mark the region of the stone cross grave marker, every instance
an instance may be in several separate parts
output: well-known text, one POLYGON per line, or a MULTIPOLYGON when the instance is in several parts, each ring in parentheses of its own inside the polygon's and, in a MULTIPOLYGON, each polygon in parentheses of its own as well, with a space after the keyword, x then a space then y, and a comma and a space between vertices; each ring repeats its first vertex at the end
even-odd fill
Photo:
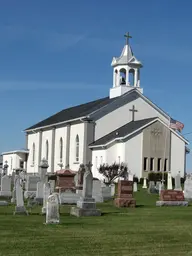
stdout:
POLYGON ((22 187, 20 183, 20 178, 21 177, 17 178, 16 183, 16 205, 14 214, 21 214, 28 215, 28 211, 27 213, 25 206, 24 205, 23 190, 22 187))

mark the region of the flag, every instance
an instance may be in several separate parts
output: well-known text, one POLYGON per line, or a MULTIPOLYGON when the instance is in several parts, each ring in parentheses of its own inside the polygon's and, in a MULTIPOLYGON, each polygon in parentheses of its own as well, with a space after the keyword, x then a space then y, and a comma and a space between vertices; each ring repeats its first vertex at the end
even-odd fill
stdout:
POLYGON ((183 130, 184 126, 184 124, 178 121, 171 118, 170 123, 170 128, 175 129, 173 130, 178 130, 180 132, 183 130))

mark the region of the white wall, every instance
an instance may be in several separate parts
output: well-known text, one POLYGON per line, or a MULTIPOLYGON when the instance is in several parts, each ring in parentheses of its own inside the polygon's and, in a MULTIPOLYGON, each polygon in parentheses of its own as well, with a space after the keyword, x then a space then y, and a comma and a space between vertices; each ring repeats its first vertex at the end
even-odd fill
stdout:
POLYGON ((7 163, 9 167, 8 166, 8 170, 7 174, 9 175, 12 174, 12 173, 14 169, 19 169, 20 167, 20 160, 24 162, 25 162, 25 154, 23 153, 13 153, 9 154, 3 155, 3 167, 5 163, 6 160, 7 162, 7 163))
POLYGON ((70 137, 70 141, 69 160, 70 167, 72 170, 77 171, 79 168, 79 166, 82 162, 83 164, 83 155, 84 137, 84 123, 79 123, 81 124, 75 124, 71 125, 70 137), (76 162, 76 154, 75 156, 76 149, 76 145, 75 141, 76 137, 77 133, 79 137, 79 162, 76 162))
POLYGON ((29 154, 27 164, 27 172, 32 173, 36 172, 37 174, 38 170, 38 167, 39 163, 38 163, 39 147, 39 133, 32 133, 34 134, 29 134, 28 137, 28 144, 29 154), (33 143, 35 143, 35 161, 34 166, 30 166, 32 165, 32 159, 33 155, 32 157, 33 151, 33 143))
POLYGON ((98 168, 100 165, 101 164, 107 163, 106 155, 106 151, 105 149, 101 149, 99 150, 93 150, 92 153, 92 165, 93 163, 92 169, 92 173, 94 178, 99 178, 97 179, 103 180, 104 178, 104 176, 100 174, 99 175, 98 168))
POLYGON ((167 119, 147 103, 141 98, 139 98, 111 112, 105 116, 96 121, 95 132, 95 140, 96 140, 102 137, 116 129, 122 126, 131 121, 132 121, 132 113, 128 110, 131 109, 134 104, 137 111, 138 110, 139 111, 135 113, 135 120, 137 120, 154 117, 158 117, 164 121, 166 123, 168 123, 167 119))
POLYGON ((142 132, 136 136, 125 142, 125 163, 127 163, 128 167, 132 174, 138 176, 136 177, 141 178, 142 172, 142 150, 143 136, 143 132, 142 132))
POLYGON ((171 133, 171 173, 174 178, 180 171, 181 178, 182 177, 184 176, 185 158, 185 143, 178 137, 175 134, 171 133))
POLYGON ((67 127, 65 126, 66 127, 57 128, 55 132, 55 156, 54 167, 54 171, 56 171, 60 169, 60 166, 59 168, 58 163, 60 163, 60 138, 64 139, 63 140, 63 157, 62 161, 63 163, 63 167, 67 166, 66 165, 65 161, 66 157, 66 145, 67 137, 66 139, 67 131, 67 127))
POLYGON ((52 130, 47 130, 49 131, 43 131, 42 134, 42 149, 41 158, 46 158, 46 142, 47 140, 49 145, 48 149, 49 147, 48 154, 48 162, 49 166, 47 170, 49 172, 51 172, 51 162, 52 146, 52 130))

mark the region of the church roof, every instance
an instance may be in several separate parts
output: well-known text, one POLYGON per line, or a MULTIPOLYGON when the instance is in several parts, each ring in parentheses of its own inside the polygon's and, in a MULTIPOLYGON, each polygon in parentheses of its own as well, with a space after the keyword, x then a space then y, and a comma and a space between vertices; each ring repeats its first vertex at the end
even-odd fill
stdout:
POLYGON ((44 120, 26 129, 25 130, 25 131, 47 126, 60 123, 67 121, 68 121, 85 117, 91 113, 110 103, 116 99, 117 98, 114 98, 110 99, 109 97, 105 97, 100 99, 83 104, 65 109, 51 116, 44 120))
POLYGON ((92 147, 102 145, 106 145, 107 143, 119 138, 125 137, 125 136, 134 132, 140 128, 157 119, 157 117, 152 118, 143 119, 136 121, 132 121, 124 125, 108 134, 92 143, 88 146, 92 147))

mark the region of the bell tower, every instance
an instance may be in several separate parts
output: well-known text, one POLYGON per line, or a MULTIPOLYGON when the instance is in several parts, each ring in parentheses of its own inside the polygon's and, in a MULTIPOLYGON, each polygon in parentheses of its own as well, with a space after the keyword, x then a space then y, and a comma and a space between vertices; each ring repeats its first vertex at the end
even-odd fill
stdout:
POLYGON ((120 57, 113 57, 111 65, 113 68, 113 86, 110 90, 110 98, 112 98, 120 96, 125 93, 134 88, 139 90, 142 94, 144 89, 140 88, 140 68, 142 68, 142 63, 136 59, 136 58, 133 54, 132 50, 129 43, 129 39, 132 38, 129 33, 127 33, 123 36, 126 38, 126 42, 120 57))

